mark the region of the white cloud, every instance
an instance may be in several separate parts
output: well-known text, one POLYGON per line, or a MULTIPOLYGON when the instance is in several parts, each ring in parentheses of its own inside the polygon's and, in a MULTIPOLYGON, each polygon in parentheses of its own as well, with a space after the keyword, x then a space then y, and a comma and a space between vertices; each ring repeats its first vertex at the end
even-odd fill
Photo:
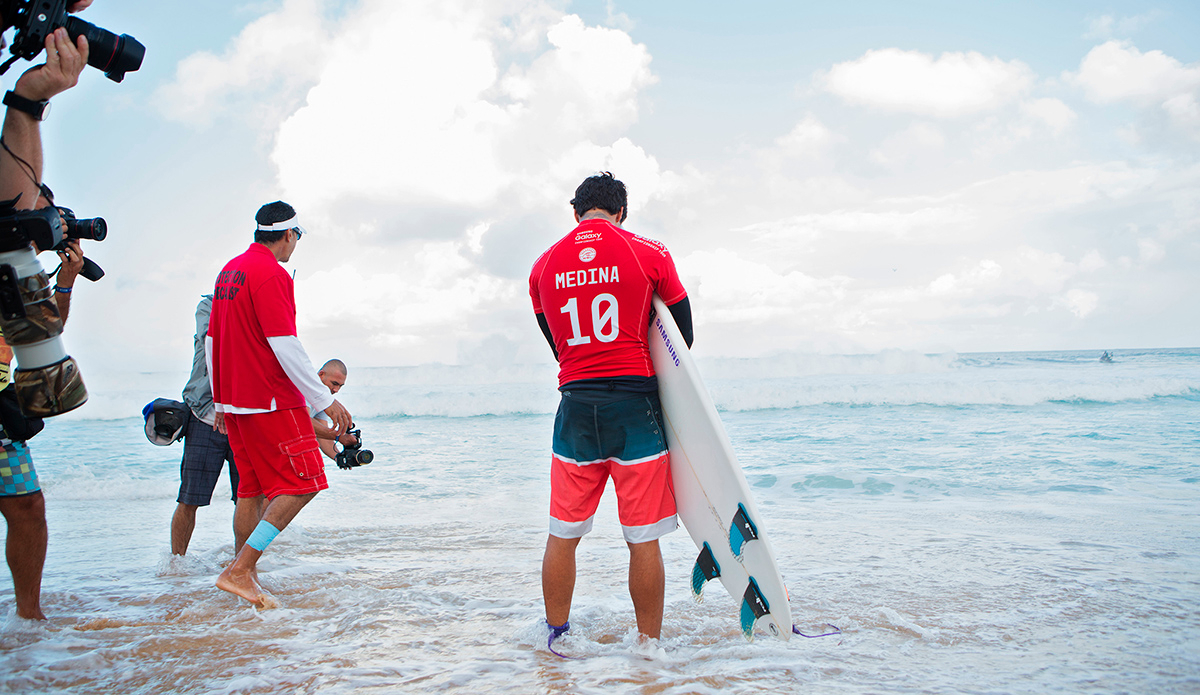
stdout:
POLYGON ((1127 42, 1113 40, 1091 49, 1081 62, 1078 72, 1064 74, 1065 79, 1081 87, 1088 98, 1098 103, 1129 101, 1140 103, 1158 103, 1200 87, 1200 64, 1183 65, 1180 61, 1156 49, 1144 53, 1127 42))
POLYGON ((1012 100, 1029 89, 1035 77, 1029 67, 1019 60, 1007 61, 986 57, 979 53, 944 53, 937 58, 920 52, 888 48, 869 51, 857 60, 836 64, 827 72, 818 74, 817 82, 827 90, 848 101, 886 110, 941 117, 955 117, 992 110, 1012 100))
POLYGON ((221 56, 208 52, 196 53, 182 60, 177 66, 175 80, 158 89, 153 98, 161 112, 169 118, 202 126, 212 123, 215 118, 236 111, 244 112, 249 119, 275 122, 293 108, 305 89, 315 80, 324 62, 330 39, 328 32, 330 23, 324 12, 322 0, 285 0, 281 7, 247 25, 221 56), (253 94, 272 94, 271 100, 255 100, 253 94))
POLYGON ((1139 259, 1142 264, 1151 264, 1156 263, 1162 260, 1166 257, 1166 252, 1163 244, 1154 239, 1148 238, 1141 238, 1137 240, 1139 255, 1139 259))
POLYGON ((1184 129, 1200 135, 1200 104, 1195 94, 1181 94, 1170 98, 1163 102, 1162 107, 1174 123, 1184 129))
POLYGON ((840 138, 836 135, 817 118, 810 114, 798 122, 788 133, 776 139, 775 143, 782 153, 793 156, 802 156, 822 153, 840 138))
POLYGON ((848 279, 839 277, 818 279, 798 271, 778 272, 766 264, 746 259, 736 252, 723 249, 698 251, 676 260, 681 276, 689 290, 706 309, 697 318, 698 323, 756 323, 785 320, 790 323, 796 320, 835 320, 840 302, 844 299, 848 279))
POLYGON ((899 165, 927 157, 930 151, 942 150, 946 145, 946 138, 942 131, 935 127, 926 123, 914 123, 904 130, 888 137, 875 149, 870 152, 871 161, 884 165, 899 165))
POLYGON ((1117 18, 1111 15, 1107 15, 1091 18, 1087 21, 1087 29, 1083 38, 1092 39, 1106 39, 1115 35, 1120 36, 1125 36, 1138 31, 1161 16, 1161 12, 1156 9, 1150 12, 1134 16, 1117 18))
POLYGON ((1108 264, 1098 250, 1093 249, 1086 253, 1079 263, 1080 270, 1084 272, 1094 272, 1105 268, 1108 264))
POLYGON ((1033 100, 1022 102, 1020 108, 1024 114, 1045 124, 1056 136, 1061 134, 1067 129, 1074 124, 1077 119, 1075 112, 1059 99, 1051 98, 1040 98, 1033 100))
POLYGON ((633 43, 623 31, 585 26, 578 17, 566 16, 543 28, 547 45, 525 66, 517 62, 499 66, 495 58, 517 48, 493 31, 494 17, 468 13, 447 16, 438 4, 405 3, 402 9, 384 0, 374 0, 339 39, 306 104, 281 126, 273 157, 287 195, 319 206, 346 195, 378 200, 426 201, 438 204, 485 206, 511 186, 555 190, 614 159, 645 164, 618 140, 621 132, 636 120, 638 91, 654 81, 645 47, 633 43))
POLYGON ((1085 318, 1091 314, 1098 308, 1099 302, 1099 297, 1096 293, 1079 289, 1071 289, 1057 299, 1056 305, 1064 306, 1079 318, 1085 318))

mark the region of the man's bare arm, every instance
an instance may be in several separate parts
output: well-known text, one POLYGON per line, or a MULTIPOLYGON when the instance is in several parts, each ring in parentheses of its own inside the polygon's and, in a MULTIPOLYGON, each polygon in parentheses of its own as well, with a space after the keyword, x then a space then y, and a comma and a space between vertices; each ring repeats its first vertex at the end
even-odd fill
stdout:
MULTIPOLYGON (((0 200, 8 200, 20 196, 17 207, 21 209, 32 209, 38 196, 38 186, 42 179, 42 150, 39 122, 30 115, 10 107, 5 116, 2 135, 4 147, 0 154, 0 200)), ((34 101, 44 101, 74 86, 87 61, 88 49, 87 39, 80 35, 77 42, 72 42, 65 28, 61 28, 46 37, 46 63, 29 69, 18 80, 13 90, 18 95, 34 101)))

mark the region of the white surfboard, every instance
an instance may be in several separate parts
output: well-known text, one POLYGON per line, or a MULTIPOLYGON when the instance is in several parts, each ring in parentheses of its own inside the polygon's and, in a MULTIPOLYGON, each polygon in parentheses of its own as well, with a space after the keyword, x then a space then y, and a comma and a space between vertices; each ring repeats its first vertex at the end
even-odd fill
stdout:
POLYGON ((656 294, 653 299, 656 313, 650 327, 650 352, 657 375, 665 422, 678 515, 700 551, 692 575, 693 594, 699 599, 706 581, 717 577, 741 607, 740 612, 742 631, 752 641, 756 626, 784 640, 791 638, 792 626, 788 596, 748 485, 711 398, 700 377, 694 361, 667 307, 656 294))

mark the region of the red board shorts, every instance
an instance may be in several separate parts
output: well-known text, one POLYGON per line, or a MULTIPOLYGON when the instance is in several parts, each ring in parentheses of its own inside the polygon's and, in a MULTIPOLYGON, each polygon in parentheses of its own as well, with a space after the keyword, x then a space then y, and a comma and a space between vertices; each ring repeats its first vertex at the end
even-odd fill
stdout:
POLYGON ((239 475, 238 498, 265 496, 269 499, 282 495, 304 495, 328 488, 322 459, 307 408, 294 408, 264 413, 244 414, 225 414, 224 418, 239 475))
POLYGON ((618 501, 618 514, 625 540, 631 544, 654 541, 677 528, 676 510, 661 410, 657 394, 637 394, 628 399, 600 405, 581 403, 564 393, 556 416, 551 467, 551 487, 550 534, 565 539, 579 538, 589 532, 608 478, 612 477, 618 501))

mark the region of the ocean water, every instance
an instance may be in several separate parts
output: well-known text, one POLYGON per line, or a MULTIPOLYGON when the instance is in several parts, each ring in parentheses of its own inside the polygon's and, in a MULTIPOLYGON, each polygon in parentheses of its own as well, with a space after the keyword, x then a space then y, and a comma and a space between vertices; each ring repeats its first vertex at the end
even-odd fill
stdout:
POLYGON ((1101 364, 1098 351, 937 355, 896 352, 857 356, 783 355, 761 359, 700 362, 753 490, 790 593, 794 620, 805 632, 836 624, 841 635, 783 642, 762 634, 751 644, 740 635, 735 602, 714 582, 700 604, 690 598, 689 577, 695 549, 683 528, 663 539, 668 587, 663 637, 657 646, 638 646, 625 582, 626 556, 611 496, 602 504, 594 532, 580 546, 572 632, 555 645, 578 660, 562 660, 545 650, 539 575, 548 504, 548 451, 555 396, 550 366, 356 369, 341 398, 355 414, 376 462, 348 472, 329 467, 330 485, 276 541, 260 565, 262 581, 282 607, 261 612, 212 587, 215 576, 230 557, 232 505, 223 479, 212 506, 200 510, 188 557, 172 559, 167 548, 182 446, 159 448, 146 443, 138 410, 153 397, 178 394, 186 374, 86 374, 93 397, 84 410, 55 419, 32 444, 46 494, 51 537, 43 590, 44 625, 14 618, 11 584, 0 583, 0 691, 27 693, 778 693, 1200 693, 1200 349, 1116 351, 1114 364, 1101 364))

